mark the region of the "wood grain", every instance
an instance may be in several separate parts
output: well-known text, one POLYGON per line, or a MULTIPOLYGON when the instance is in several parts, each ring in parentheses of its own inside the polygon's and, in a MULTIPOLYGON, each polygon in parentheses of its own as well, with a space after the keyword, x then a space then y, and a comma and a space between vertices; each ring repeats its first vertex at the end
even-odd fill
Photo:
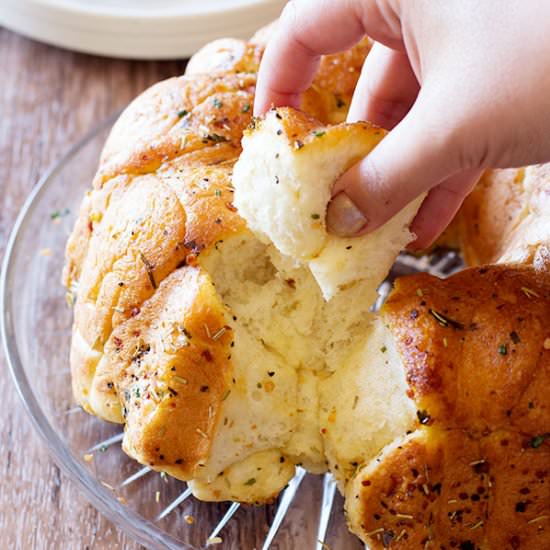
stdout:
MULTIPOLYGON (((0 257, 4 254, 7 238, 22 203, 40 176, 76 141, 110 114, 124 106, 141 91, 156 81, 184 71, 185 61, 161 62, 131 62, 77 54, 37 43, 0 28, 0 71, 2 75, 0 90, 0 172, 1 176, 0 241, 0 257)), ((0 472, 0 548, 29 550, 56 549, 134 549, 141 548, 99 514, 80 494, 76 486, 65 478, 47 454, 45 448, 35 434, 11 382, 4 357, 0 354, 0 472)))

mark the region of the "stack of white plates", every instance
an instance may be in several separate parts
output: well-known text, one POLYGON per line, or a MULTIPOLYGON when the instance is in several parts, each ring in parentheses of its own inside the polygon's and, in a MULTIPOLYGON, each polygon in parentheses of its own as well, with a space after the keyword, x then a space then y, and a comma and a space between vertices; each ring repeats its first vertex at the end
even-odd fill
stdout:
POLYGON ((278 16, 287 0, 0 0, 0 24, 37 40, 78 51, 116 57, 149 59, 174 58, 186 57, 211 40, 222 37, 248 38, 260 27, 278 16))

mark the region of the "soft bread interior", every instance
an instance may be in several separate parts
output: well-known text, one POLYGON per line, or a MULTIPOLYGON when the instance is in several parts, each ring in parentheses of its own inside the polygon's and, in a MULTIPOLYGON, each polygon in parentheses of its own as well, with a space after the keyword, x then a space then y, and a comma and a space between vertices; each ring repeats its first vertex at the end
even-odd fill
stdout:
MULTIPOLYGON (((201 498, 229 499, 234 497, 236 490, 233 484, 220 483, 218 478, 228 476, 239 463, 254 461, 254 457, 276 456, 277 462, 282 455, 289 464, 299 464, 314 472, 320 473, 326 470, 323 441, 319 427, 319 383, 346 361, 353 340, 364 334, 371 321, 368 302, 361 286, 351 288, 329 303, 325 302, 310 272, 305 268, 282 257, 274 247, 260 242, 252 233, 244 232, 219 243, 208 253, 200 256, 201 266, 208 272, 225 307, 234 335, 232 354, 233 373, 229 391, 221 405, 220 420, 208 459, 196 474, 201 498), (350 302, 356 302, 356 307, 350 308, 350 302), (210 482, 215 488, 206 488, 210 482), (274 452, 267 456, 261 452, 274 452)), ((274 477, 262 466, 255 477, 255 500, 265 482, 265 495, 273 494, 274 477)), ((287 483, 286 478, 279 489, 287 483)))
POLYGON ((357 338, 362 336, 370 321, 369 309, 372 304, 368 299, 373 291, 366 285, 355 285, 329 303, 325 302, 310 272, 298 263, 282 256, 273 246, 262 243, 251 233, 247 232, 218 244, 216 249, 200 257, 201 264, 210 275, 222 300, 230 309, 238 324, 242 325, 261 342, 264 349, 283 358, 285 362, 296 368, 306 368, 314 371, 335 370, 349 351, 349 345, 357 338))
POLYGON ((366 332, 365 336, 354 344, 349 358, 331 377, 322 382, 320 392, 320 425, 324 437, 325 451, 330 468, 338 482, 341 490, 352 477, 358 467, 373 457, 387 444, 415 426, 416 410, 413 402, 407 395, 407 385, 401 359, 395 347, 394 339, 381 319, 377 318, 366 332))
POLYGON ((325 226, 325 217, 333 186, 339 176, 372 150, 383 137, 384 131, 366 123, 346 124, 324 127, 303 113, 289 109, 271 110, 246 133, 243 139, 243 151, 234 169, 235 204, 251 229, 265 242, 273 243, 282 254, 296 260, 309 267, 326 300, 330 299, 342 289, 364 279, 373 289, 384 279, 399 251, 415 238, 407 228, 422 202, 422 197, 416 199, 379 230, 363 237, 351 239, 329 235, 325 226))
POLYGON ((211 500, 237 499, 249 502, 275 494, 274 484, 281 480, 280 490, 286 483, 289 465, 302 465, 310 471, 320 474, 329 467, 343 487, 358 466, 371 459, 393 438, 403 434, 414 424, 415 410, 407 396, 403 367, 387 328, 369 312, 371 289, 363 282, 342 291, 329 302, 325 301, 310 271, 282 256, 273 246, 262 243, 251 233, 245 232, 219 243, 211 252, 200 257, 201 264, 210 275, 228 313, 234 333, 232 359, 234 370, 229 392, 221 405, 220 422, 207 460, 197 473, 193 487, 199 498, 211 500), (257 459, 258 465, 254 477, 254 491, 245 485, 239 494, 235 479, 248 476, 257 459))
POLYGON ((231 500, 257 504, 275 499, 280 491, 295 474, 295 466, 287 460, 285 456, 276 450, 254 453, 246 459, 231 466, 222 472, 209 484, 196 479, 189 482, 189 486, 192 490, 195 497, 204 501, 212 501, 231 500))

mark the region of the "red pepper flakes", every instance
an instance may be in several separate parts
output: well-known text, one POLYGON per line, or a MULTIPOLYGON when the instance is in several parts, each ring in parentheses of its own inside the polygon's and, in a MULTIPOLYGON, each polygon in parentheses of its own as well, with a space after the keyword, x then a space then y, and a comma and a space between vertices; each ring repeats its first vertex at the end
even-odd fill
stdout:
POLYGON ((186 265, 193 266, 195 266, 197 263, 197 255, 193 253, 189 254, 188 254, 185 259, 186 265))

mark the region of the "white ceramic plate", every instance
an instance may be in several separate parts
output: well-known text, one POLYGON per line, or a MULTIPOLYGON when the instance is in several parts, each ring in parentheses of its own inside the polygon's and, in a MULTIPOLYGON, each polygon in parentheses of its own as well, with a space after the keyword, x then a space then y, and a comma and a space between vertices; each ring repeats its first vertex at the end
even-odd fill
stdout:
POLYGON ((163 59, 188 57, 205 44, 220 37, 248 38, 261 26, 278 17, 287 0, 0 0, 0 24, 15 31, 35 39, 62 47, 83 52, 116 57, 144 59, 163 59))

